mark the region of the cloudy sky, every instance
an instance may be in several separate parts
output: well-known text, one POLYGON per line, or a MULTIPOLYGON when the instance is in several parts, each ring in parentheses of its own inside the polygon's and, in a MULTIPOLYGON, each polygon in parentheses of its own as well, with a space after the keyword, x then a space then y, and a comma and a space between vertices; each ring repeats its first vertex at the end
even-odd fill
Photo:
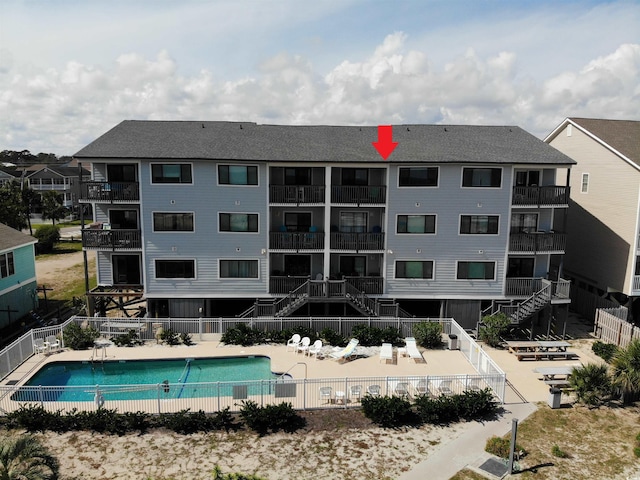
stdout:
POLYGON ((312 124, 367 125, 412 123, 519 125, 542 139, 567 116, 576 116, 640 120, 640 1, 471 0, 0 0, 0 149, 71 155, 124 119, 236 120, 278 124, 312 124))

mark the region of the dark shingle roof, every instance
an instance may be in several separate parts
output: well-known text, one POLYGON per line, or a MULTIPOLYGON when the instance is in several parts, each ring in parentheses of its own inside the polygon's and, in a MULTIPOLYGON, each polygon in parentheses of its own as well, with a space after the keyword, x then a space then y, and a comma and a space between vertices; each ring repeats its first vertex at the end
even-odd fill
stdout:
MULTIPOLYGON (((339 126, 288 126, 233 122, 157 121, 124 121, 73 155, 78 159, 120 158, 125 159, 197 159, 255 161, 384 162, 370 143, 377 141, 377 127, 339 126)), ((502 163, 573 164, 571 159, 520 128, 513 126, 454 126, 432 125, 399 125, 393 127, 393 140, 400 143, 388 160, 392 162, 467 163, 502 163)))
POLYGON ((12 228, 4 224, 0 223, 0 251, 3 251, 29 244, 37 243, 37 239, 12 228))
POLYGON ((588 131, 635 163, 640 165, 640 121, 575 118, 571 117, 569 120, 588 131))

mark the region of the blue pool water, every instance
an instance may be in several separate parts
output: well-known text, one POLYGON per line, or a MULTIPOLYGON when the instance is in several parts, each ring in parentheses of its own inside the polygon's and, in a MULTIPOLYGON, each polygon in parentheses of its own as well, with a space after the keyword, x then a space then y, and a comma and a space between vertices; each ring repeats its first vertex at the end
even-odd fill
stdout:
POLYGON ((214 382, 238 382, 257 381, 247 385, 250 394, 256 394, 252 390, 261 389, 260 380, 272 380, 280 376, 272 372, 270 358, 261 356, 233 357, 171 360, 137 360, 94 362, 53 362, 46 365, 33 376, 19 391, 13 394, 12 399, 18 401, 95 401, 96 384, 106 400, 121 400, 171 398, 191 398, 209 396, 224 396, 232 394, 232 385, 202 385, 214 382), (42 387, 68 387, 38 389, 42 387))

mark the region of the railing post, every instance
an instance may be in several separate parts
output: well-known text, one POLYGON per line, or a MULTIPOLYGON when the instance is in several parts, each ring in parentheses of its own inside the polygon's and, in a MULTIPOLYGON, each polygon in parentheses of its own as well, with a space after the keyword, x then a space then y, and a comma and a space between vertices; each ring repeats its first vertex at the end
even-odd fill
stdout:
POLYGON ((157 404, 158 408, 157 413, 159 414, 163 413, 161 411, 161 385, 162 384, 158 383, 156 389, 157 387, 157 404))

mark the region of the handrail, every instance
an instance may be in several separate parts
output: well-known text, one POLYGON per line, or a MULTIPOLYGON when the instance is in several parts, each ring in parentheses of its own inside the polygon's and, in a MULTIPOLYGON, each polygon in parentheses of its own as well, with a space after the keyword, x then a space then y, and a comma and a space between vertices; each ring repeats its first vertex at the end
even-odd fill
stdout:
POLYGON ((280 375, 279 375, 278 379, 281 379, 286 375, 294 368, 298 365, 304 365, 305 367, 305 375, 304 377, 306 380, 307 376, 307 369, 308 367, 306 363, 304 362, 298 362, 292 366, 285 372, 280 375))

